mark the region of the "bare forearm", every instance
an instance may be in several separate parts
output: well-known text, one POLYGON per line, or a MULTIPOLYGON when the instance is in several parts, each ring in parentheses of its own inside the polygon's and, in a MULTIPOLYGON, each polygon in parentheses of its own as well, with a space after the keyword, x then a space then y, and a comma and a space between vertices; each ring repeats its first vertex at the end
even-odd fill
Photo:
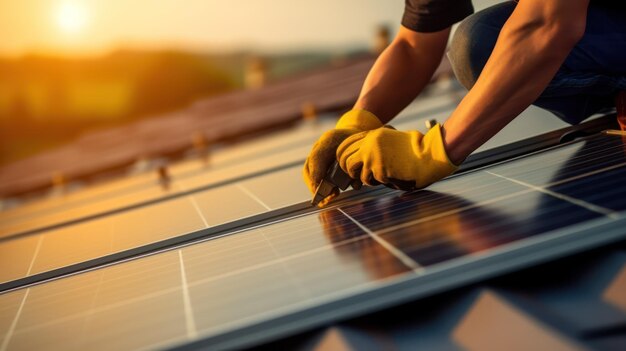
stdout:
POLYGON ((357 102, 354 107, 367 110, 375 114, 383 123, 387 123, 411 102, 423 89, 427 85, 440 62, 446 45, 450 29, 435 33, 408 33, 408 29, 402 28, 397 39, 381 54, 370 71, 366 79, 357 102))
MULTIPOLYGON (((537 11, 537 8, 520 8, 521 2, 502 30, 495 47, 477 82, 444 125, 444 138, 448 155, 453 162, 460 163, 472 152, 494 135, 539 97, 561 65, 578 39, 580 27, 529 20, 535 18, 529 11, 537 11)), ((587 11, 584 1, 578 1, 579 10, 587 11)), ((584 17, 581 27, 584 33, 584 17)))

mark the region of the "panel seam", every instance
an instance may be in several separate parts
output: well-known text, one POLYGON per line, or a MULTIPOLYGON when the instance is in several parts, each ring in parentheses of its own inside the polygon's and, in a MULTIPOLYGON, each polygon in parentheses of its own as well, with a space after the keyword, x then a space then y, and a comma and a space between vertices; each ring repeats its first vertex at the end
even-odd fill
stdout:
POLYGON ((259 197, 254 194, 248 189, 241 184, 239 183, 235 185, 243 192, 251 198, 260 204, 268 210, 270 211, 273 209, 270 207, 262 201, 259 197))
POLYGON ((183 301, 187 334, 188 339, 195 339, 197 336, 197 330, 193 313, 189 291, 189 288, 186 276, 186 272, 182 252, 181 248, 178 252, 181 274, 181 278, 183 301))
POLYGON ((44 235, 40 235, 34 252, 33 255, 33 257, 30 263, 27 271, 26 276, 30 276, 35 262, 38 255, 44 239, 44 235))
POLYGON ((19 307, 7 333, 3 342, 0 346, 0 351, 5 351, 8 347, 10 341, 13 336, 14 333, 17 325, 17 323, 20 317, 27 298, 29 294, 30 290, 30 288, 28 288, 25 293, 23 297, 19 307))
MULTIPOLYGON (((194 196, 194 195, 189 194, 189 199, 197 213, 198 213, 206 228, 209 228, 210 226, 207 221, 199 207, 199 206, 194 196)), ((186 191, 186 190, 183 186, 179 185, 178 186, 182 191, 186 191)))

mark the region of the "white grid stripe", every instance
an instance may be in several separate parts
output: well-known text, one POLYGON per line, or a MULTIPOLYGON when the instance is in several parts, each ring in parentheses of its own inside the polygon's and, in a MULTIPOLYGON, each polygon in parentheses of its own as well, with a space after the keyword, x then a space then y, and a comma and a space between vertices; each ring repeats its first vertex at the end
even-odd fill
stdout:
MULTIPOLYGON (((194 195, 189 195, 188 197, 192 204, 192 205, 200 217, 204 224, 206 228, 209 228, 210 226, 207 221, 205 217, 200 209, 198 204, 195 199, 194 195)), ((186 191, 186 188, 179 184, 177 186, 180 190, 181 191, 186 191)))
POLYGON ((187 335, 189 339, 195 339, 197 336, 197 331, 190 298, 189 291, 183 257, 182 250, 178 250, 179 261, 180 265, 181 279, 183 300, 185 316, 187 335))
POLYGON ((30 263, 27 271, 26 276, 30 276, 36 259, 38 255, 44 239, 44 235, 40 235, 34 252, 33 255, 32 259, 30 263))
POLYGON ((238 188, 248 195, 250 197, 256 201, 268 210, 270 211, 273 209, 270 207, 266 204, 258 197, 254 194, 248 189, 241 184, 239 183, 237 184, 236 184, 238 188))

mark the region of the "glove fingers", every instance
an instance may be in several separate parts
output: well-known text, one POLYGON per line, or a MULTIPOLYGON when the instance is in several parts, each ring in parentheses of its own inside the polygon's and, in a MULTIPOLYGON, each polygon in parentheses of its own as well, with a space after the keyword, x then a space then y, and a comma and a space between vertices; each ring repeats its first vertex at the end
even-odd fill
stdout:
POLYGON ((362 183, 359 179, 356 179, 352 181, 351 185, 354 190, 358 190, 361 189, 363 184, 362 183))
POLYGON ((350 157, 347 157, 344 163, 346 168, 345 170, 352 179, 360 179, 363 166, 363 163, 358 152, 354 152, 350 157))
POLYGON ((324 177, 327 171, 335 160, 335 148, 338 143, 338 140, 333 140, 336 136, 330 136, 315 143, 305 163, 304 170, 304 177, 311 193, 314 193, 317 187, 324 177))
POLYGON ((360 178, 361 182, 369 186, 376 186, 381 184, 380 182, 375 179, 374 175, 371 170, 372 169, 364 168, 361 171, 360 178))
POLYGON ((381 182, 379 182, 374 176, 372 172, 368 177, 368 182, 367 184, 371 186, 376 186, 381 184, 381 182))
POLYGON ((336 153, 336 158, 339 160, 344 153, 348 150, 359 149, 359 141, 363 139, 367 134, 367 132, 361 132, 353 135, 347 138, 341 142, 337 148, 336 153))
POLYGON ((359 161, 360 141, 367 133, 358 133, 344 140, 337 149, 337 159, 342 170, 348 174, 352 179, 359 179, 360 169, 362 165, 359 161))

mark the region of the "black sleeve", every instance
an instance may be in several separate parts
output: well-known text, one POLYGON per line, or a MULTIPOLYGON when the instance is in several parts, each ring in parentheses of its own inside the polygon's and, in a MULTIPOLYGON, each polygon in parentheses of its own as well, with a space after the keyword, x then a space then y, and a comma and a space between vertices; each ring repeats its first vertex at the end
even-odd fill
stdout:
POLYGON ((455 23, 460 21, 474 12, 473 6, 471 0, 405 0, 405 9, 401 24, 407 28, 417 32, 434 32, 442 30, 449 27, 455 23))

